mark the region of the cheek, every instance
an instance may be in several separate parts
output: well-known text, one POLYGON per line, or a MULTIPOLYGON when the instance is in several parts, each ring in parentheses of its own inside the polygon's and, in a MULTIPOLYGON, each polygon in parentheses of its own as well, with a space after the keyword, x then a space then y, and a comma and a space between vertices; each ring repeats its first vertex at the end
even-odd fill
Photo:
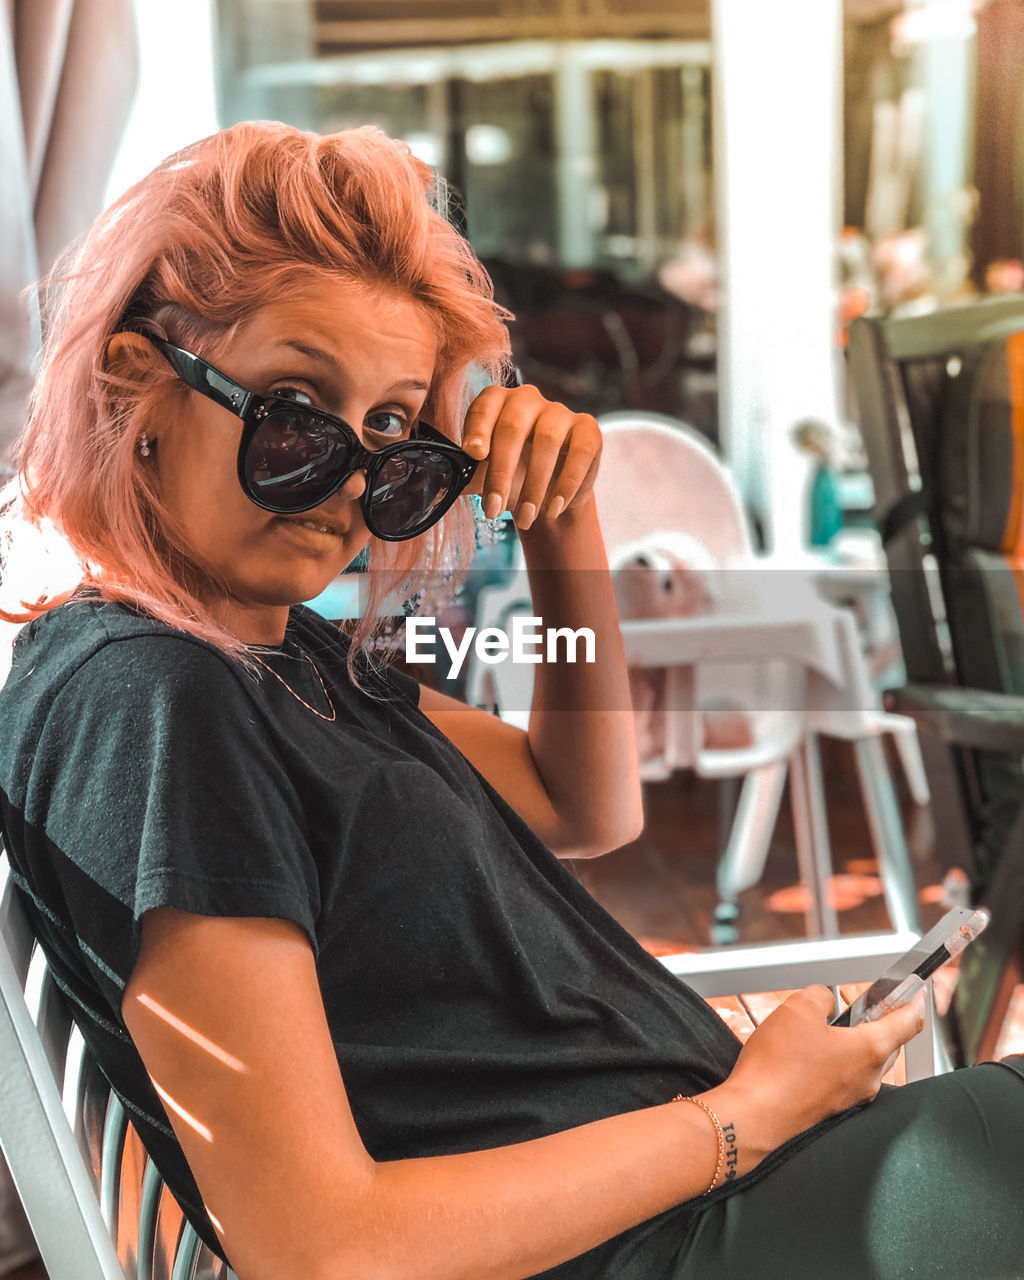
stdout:
POLYGON ((174 431, 161 440, 157 450, 157 472, 160 495, 168 512, 182 523, 186 533, 195 533, 228 519, 244 518, 251 506, 238 484, 234 451, 224 447, 223 440, 196 432, 174 431))

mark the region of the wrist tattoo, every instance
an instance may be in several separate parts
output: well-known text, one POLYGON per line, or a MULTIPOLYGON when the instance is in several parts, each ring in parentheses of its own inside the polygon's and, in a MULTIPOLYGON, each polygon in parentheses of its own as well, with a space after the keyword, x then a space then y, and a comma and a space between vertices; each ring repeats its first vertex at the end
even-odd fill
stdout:
POLYGON ((734 1125, 731 1121, 722 1125, 722 1131, 725 1142, 725 1182, 733 1181, 737 1177, 738 1155, 738 1148, 734 1125))

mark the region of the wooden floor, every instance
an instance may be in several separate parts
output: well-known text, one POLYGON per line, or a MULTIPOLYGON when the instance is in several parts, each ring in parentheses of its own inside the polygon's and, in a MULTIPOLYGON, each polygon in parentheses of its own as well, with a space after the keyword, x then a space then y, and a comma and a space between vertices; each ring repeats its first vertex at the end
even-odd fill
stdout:
MULTIPOLYGON (((662 943, 678 949, 709 946, 712 916, 717 902, 714 880, 718 856, 728 829, 730 797, 721 784, 679 773, 667 781, 645 784, 645 829, 639 841, 602 858, 576 864, 585 885, 622 924, 656 950, 662 943)), ((822 741, 822 756, 833 864, 838 876, 841 932, 875 931, 888 927, 874 855, 854 775, 851 750, 845 743, 822 741)), ((762 882, 741 895, 740 942, 749 943, 803 936, 806 932, 788 801, 785 797, 762 882)), ((929 812, 903 804, 916 881, 923 891, 940 879, 933 843, 929 812)), ((927 921, 942 913, 939 905, 922 906, 927 921)))

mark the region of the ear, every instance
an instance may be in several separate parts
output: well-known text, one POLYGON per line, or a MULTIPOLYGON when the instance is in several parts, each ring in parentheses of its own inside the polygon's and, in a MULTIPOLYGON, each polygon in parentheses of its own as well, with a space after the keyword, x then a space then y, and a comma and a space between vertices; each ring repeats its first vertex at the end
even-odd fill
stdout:
POLYGON ((148 364, 156 352, 149 338, 142 334, 132 331, 121 331, 112 335, 107 344, 104 359, 104 367, 107 372, 117 376, 127 376, 148 364))

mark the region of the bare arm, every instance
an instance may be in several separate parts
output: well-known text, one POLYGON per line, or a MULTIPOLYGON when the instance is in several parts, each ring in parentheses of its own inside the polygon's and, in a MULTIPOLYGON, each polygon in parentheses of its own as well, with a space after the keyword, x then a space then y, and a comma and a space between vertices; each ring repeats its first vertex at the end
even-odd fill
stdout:
MULTIPOLYGON (((321 1002, 312 952, 300 931, 288 922, 262 919, 212 919, 163 908, 144 917, 142 951, 122 1002, 125 1021, 156 1085, 240 1280, 278 1280, 282 1275, 318 1280, 350 1275, 372 1280, 522 1280, 704 1190, 716 1162, 716 1139, 709 1119, 694 1107, 669 1104, 616 1116, 526 1143, 462 1155, 376 1163, 365 1150, 353 1120, 321 1002)), ((783 1006, 781 1024, 769 1019, 746 1046, 733 1078, 704 1096, 741 1135, 741 1173, 754 1166, 768 1150, 824 1115, 875 1094, 887 1054, 919 1025, 921 1016, 903 1009, 879 1022, 852 1029, 827 1028, 823 1023, 831 998, 823 989, 810 989, 783 1006)))
POLYGON ((545 627, 592 631, 595 662, 586 662, 584 644, 576 645, 576 661, 568 661, 565 646, 557 663, 537 663, 529 728, 526 734, 439 695, 423 694, 422 709, 459 747, 557 854, 583 857, 605 852, 636 838, 644 822, 628 679, 613 593, 592 490, 600 453, 600 432, 594 419, 545 400, 534 388, 491 388, 482 393, 469 412, 465 429, 467 450, 486 460, 476 481, 489 515, 509 508, 516 514, 529 575, 534 609, 545 627))

